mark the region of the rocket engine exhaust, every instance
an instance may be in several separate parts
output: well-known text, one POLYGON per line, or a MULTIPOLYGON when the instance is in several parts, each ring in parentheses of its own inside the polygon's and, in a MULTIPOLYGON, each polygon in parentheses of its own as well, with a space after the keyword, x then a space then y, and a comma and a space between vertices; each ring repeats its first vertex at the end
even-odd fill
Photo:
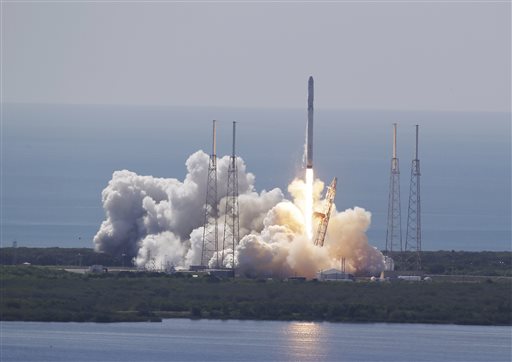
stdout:
MULTIPOLYGON (((304 174, 297 177, 287 186, 292 200, 287 200, 282 190, 275 188, 269 191, 257 192, 254 184, 255 176, 249 172, 242 158, 237 157, 238 202, 239 222, 239 243, 234 246, 224 245, 208 262, 208 266, 215 266, 220 255, 232 255, 222 259, 221 268, 236 268, 238 274, 245 276, 282 278, 297 275, 314 278, 319 270, 338 268, 340 259, 346 259, 348 273, 378 275, 385 268, 384 257, 378 249, 369 244, 366 232, 371 222, 371 213, 358 207, 337 211, 334 202, 333 185, 322 199, 323 182, 313 174, 313 77, 308 78, 308 115, 302 163, 304 174), (315 207, 321 212, 322 224, 313 218, 315 207), (315 244, 315 234, 319 234, 323 237, 315 244)), ((183 180, 140 175, 127 170, 115 171, 102 193, 102 202, 105 213, 105 218, 94 238, 95 250, 129 258, 140 268, 156 270, 175 266, 178 270, 202 263, 204 220, 204 207, 211 207, 203 197, 207 190, 205 180, 208 176, 210 156, 201 150, 189 156, 185 163, 187 172, 183 180)), ((230 155, 221 157, 215 159, 219 180, 228 180, 233 159, 230 155)), ((229 195, 228 188, 220 187, 215 207, 219 220, 230 216, 229 211, 221 206, 229 195)), ((222 224, 219 232, 224 233, 222 224)))
POLYGON ((313 237, 313 190, 314 174, 312 168, 306 168, 306 174, 305 187, 306 185, 305 194, 305 224, 306 234, 311 241, 313 237))

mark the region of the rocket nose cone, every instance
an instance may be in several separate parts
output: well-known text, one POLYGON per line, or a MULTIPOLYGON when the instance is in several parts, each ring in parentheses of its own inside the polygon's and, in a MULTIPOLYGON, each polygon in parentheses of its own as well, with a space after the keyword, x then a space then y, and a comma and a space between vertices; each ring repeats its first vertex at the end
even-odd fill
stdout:
POLYGON ((314 89, 313 77, 311 76, 310 75, 308 82, 308 109, 313 109, 314 89))

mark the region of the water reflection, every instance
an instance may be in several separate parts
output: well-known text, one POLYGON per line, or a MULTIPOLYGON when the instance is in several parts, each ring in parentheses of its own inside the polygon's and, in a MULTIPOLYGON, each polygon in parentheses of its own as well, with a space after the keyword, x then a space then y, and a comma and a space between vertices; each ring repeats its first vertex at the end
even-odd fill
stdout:
POLYGON ((286 343, 285 347, 290 360, 297 361, 311 360, 315 361, 321 359, 326 356, 326 351, 322 350, 322 339, 325 333, 321 323, 309 322, 289 322, 283 329, 286 343))

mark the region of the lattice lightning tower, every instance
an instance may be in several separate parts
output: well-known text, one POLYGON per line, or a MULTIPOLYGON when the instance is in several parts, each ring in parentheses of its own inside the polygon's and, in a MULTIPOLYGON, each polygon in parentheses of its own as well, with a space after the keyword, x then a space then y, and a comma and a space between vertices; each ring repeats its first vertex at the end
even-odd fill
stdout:
POLYGON ((324 211, 323 213, 315 213, 316 216, 320 218, 319 227, 318 225, 317 234, 314 243, 315 245, 323 247, 327 229, 334 200, 336 193, 337 178, 335 176, 330 185, 327 189, 326 193, 324 211))
POLYGON ((416 140, 415 157, 412 161, 408 209, 407 230, 406 234, 405 251, 409 251, 409 257, 407 261, 407 266, 421 271, 421 214, 420 191, 420 163, 418 153, 418 143, 419 125, 416 125, 416 140))
POLYGON ((209 161, 206 192, 206 196, 202 245, 201 262, 201 266, 208 267, 208 263, 215 254, 216 258, 216 263, 215 268, 219 268, 218 237, 218 212, 217 177, 216 141, 216 121, 213 119, 213 130, 212 153, 210 156, 209 161))
POLYGON ((389 192, 388 211, 386 245, 386 256, 393 256, 393 253, 402 252, 401 210, 400 203, 400 182, 399 161, 397 157, 397 124, 393 123, 393 157, 391 161, 391 168, 389 192))
POLYGON ((239 241, 239 214, 238 191, 238 176, 237 159, 235 151, 236 122, 233 122, 233 136, 232 153, 228 170, 228 181, 226 199, 224 230, 224 234, 222 248, 222 265, 224 265, 225 249, 227 247, 232 247, 232 268, 235 269, 234 260, 234 250, 239 241))

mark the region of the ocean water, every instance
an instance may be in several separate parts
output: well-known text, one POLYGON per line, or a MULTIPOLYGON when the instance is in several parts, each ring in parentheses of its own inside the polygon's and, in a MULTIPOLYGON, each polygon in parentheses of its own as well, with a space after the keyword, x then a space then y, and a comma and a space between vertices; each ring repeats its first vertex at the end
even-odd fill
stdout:
POLYGON ((1 322, 1 341, 0 358, 3 362, 14 361, 96 361, 100 362, 113 361, 342 361, 490 361, 497 362, 511 360, 511 327, 404 324, 344 324, 300 322, 191 320, 183 319, 172 319, 157 323, 119 323, 115 324, 20 322, 1 322))
MULTIPOLYGON (((185 108, 173 107, 46 105, 5 104, 2 113, 1 246, 10 246, 15 239, 20 246, 92 247, 92 239, 104 217, 100 195, 115 170, 128 169, 141 174, 184 179, 186 157, 200 149, 207 151, 211 148, 211 119, 219 119, 218 155, 229 154, 231 145, 231 121, 237 120, 237 153, 246 161, 248 170, 256 175, 257 191, 278 187, 286 192, 288 183, 301 173, 306 119, 306 110, 287 109, 185 108)), ((323 110, 315 110, 315 174, 328 184, 334 176, 338 177, 338 190, 335 202, 338 210, 359 206, 372 212, 372 224, 368 232, 370 243, 380 248, 385 247, 387 205, 393 122, 398 122, 398 152, 401 174, 402 226, 405 239, 410 170, 414 147, 414 124, 420 124, 420 144, 423 250, 511 250, 511 132, 510 113, 483 113, 323 110)))

